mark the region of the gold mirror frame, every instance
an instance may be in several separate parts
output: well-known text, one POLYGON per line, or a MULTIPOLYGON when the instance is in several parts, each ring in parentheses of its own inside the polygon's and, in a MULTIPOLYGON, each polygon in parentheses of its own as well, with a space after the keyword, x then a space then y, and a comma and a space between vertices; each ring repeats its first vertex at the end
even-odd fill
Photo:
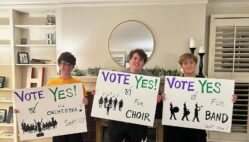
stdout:
MULTIPOLYGON (((111 45, 111 39, 113 35, 113 34, 119 27, 124 28, 120 25, 125 26, 124 24, 133 24, 131 23, 139 24, 135 26, 142 26, 141 28, 145 29, 147 30, 142 32, 146 33, 147 31, 147 35, 145 37, 147 36, 151 38, 149 39, 151 43, 152 44, 150 48, 147 49, 150 49, 151 47, 151 53, 150 55, 146 54, 148 55, 148 60, 150 59, 154 52, 155 48, 155 43, 154 36, 152 32, 148 26, 141 22, 136 20, 128 20, 124 21, 115 26, 111 33, 109 37, 108 43, 108 47, 109 53, 115 63, 122 67, 127 67, 128 57, 129 51, 133 49, 139 48, 139 47, 134 48, 130 48, 124 51, 114 51, 110 49, 114 47, 110 47, 111 45), (116 53, 113 53, 114 52, 116 53)), ((131 25, 126 25, 126 27, 129 26, 131 25)), ((144 49, 145 48, 140 48, 142 49, 144 49)), ((146 51, 145 51, 145 52, 149 53, 146 51)))

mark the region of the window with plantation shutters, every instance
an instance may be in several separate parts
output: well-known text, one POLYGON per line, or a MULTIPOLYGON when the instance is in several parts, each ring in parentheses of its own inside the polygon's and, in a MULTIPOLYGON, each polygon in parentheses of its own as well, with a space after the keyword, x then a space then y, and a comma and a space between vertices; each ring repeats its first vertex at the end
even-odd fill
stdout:
POLYGON ((240 142, 249 140, 249 76, 249 15, 212 15, 210 22, 209 44, 208 63, 208 76, 211 78, 232 79, 235 80, 235 93, 238 97, 237 101, 234 105, 233 113, 232 126, 231 133, 208 132, 208 141, 236 141, 240 142))
POLYGON ((236 83, 235 86, 235 93, 238 97, 238 99, 236 103, 234 105, 233 113, 232 132, 241 133, 248 133, 248 108, 249 90, 249 83, 236 83))
POLYGON ((214 71, 217 72, 249 72, 249 26, 217 26, 216 28, 215 49, 215 58, 214 71))

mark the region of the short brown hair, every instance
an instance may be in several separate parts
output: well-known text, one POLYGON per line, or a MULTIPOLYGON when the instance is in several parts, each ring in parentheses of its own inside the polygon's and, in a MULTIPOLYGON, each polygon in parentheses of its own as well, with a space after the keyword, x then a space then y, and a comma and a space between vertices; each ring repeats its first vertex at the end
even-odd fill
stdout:
POLYGON ((145 50, 139 49, 135 49, 131 51, 130 52, 128 58, 129 56, 129 60, 131 60, 134 54, 137 53, 138 53, 138 54, 144 61, 145 64, 147 61, 147 54, 143 51, 145 50))
POLYGON ((60 54, 62 55, 59 56, 57 63, 58 61, 58 65, 59 64, 63 61, 67 62, 74 66, 76 63, 76 59, 74 55, 72 53, 68 52, 64 52, 60 54))
POLYGON ((182 63, 188 59, 192 59, 197 65, 198 60, 196 56, 190 53, 186 53, 182 54, 179 58, 178 62, 181 66, 182 64, 182 63))

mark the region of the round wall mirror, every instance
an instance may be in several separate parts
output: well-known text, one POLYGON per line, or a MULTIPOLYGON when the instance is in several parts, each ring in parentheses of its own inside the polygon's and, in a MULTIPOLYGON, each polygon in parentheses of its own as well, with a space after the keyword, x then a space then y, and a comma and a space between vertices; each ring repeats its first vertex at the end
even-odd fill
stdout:
POLYGON ((109 41, 109 50, 112 57, 115 62, 124 67, 128 68, 129 66, 128 59, 128 55, 131 50, 139 48, 144 50, 148 57, 152 55, 154 47, 154 38, 152 33, 148 27, 144 24, 140 22, 132 20, 131 20, 120 23, 113 30, 110 36, 109 41))

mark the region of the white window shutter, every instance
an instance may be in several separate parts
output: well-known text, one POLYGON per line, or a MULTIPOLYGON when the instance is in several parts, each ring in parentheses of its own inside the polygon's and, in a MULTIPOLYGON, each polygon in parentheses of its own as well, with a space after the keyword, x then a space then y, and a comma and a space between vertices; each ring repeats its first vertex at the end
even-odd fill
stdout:
POLYGON ((235 88, 235 93, 238 97, 237 101, 234 105, 232 127, 231 133, 208 132, 208 139, 211 141, 233 140, 236 141, 249 141, 249 116, 248 118, 249 110, 249 15, 211 15, 210 28, 209 47, 208 60, 208 76, 212 78, 217 78, 232 79, 236 81, 235 88))

